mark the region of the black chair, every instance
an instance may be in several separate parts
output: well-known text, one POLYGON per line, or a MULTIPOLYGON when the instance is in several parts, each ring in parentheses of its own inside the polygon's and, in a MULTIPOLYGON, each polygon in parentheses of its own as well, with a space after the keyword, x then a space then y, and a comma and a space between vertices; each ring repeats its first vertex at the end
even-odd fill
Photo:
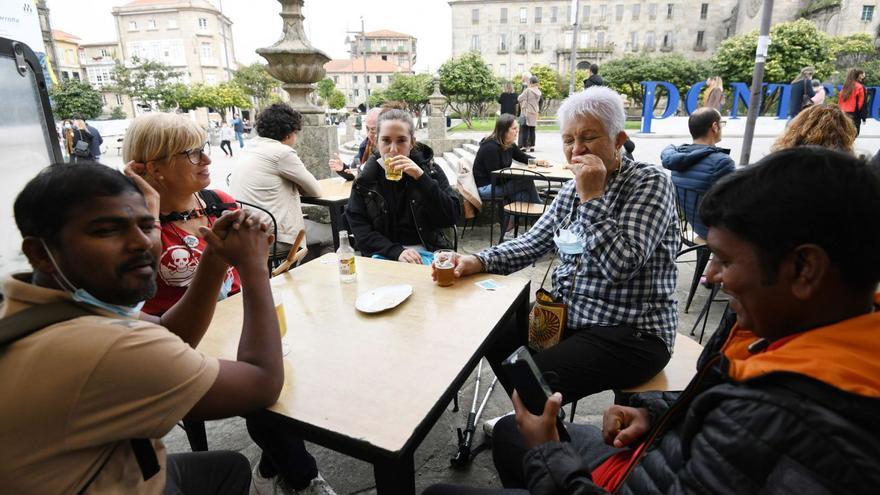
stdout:
MULTIPOLYGON (((546 211, 552 201, 551 195, 543 194, 542 202, 536 203, 517 201, 504 204, 502 217, 510 215, 514 220, 514 237, 517 237, 521 219, 525 228, 546 211)), ((511 181, 531 181, 536 187, 543 191, 551 190, 551 181, 541 173, 532 170, 512 167, 498 170, 498 178, 492 182, 492 201, 495 201, 495 182, 500 181, 504 182, 511 181)), ((501 225, 501 232, 498 243, 503 243, 506 232, 506 225, 501 225)))
MULTIPOLYGON (((693 276, 684 312, 687 313, 691 304, 703 273, 709 261, 711 253, 703 238, 697 234, 693 227, 696 222, 699 206, 704 192, 681 187, 676 187, 675 203, 679 224, 681 241, 686 251, 695 251, 696 259, 693 276), (690 250, 691 246, 698 248, 690 250)), ((682 251, 679 255, 685 253, 682 251)))
POLYGON ((279 251, 278 232, 277 222, 273 214, 266 209, 258 205, 237 199, 242 208, 246 207, 254 209, 259 211, 266 215, 271 221, 274 237, 274 241, 267 261, 270 273, 278 266, 286 260, 288 254, 288 250, 283 250, 279 251))

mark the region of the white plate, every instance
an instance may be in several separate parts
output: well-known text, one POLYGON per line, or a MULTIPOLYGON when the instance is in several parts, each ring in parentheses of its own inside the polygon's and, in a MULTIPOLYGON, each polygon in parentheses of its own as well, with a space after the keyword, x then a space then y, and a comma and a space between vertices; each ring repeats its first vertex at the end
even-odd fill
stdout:
POLYGON ((412 286, 407 284, 380 287, 359 296, 355 305, 358 310, 367 313, 377 313, 395 307, 404 301, 412 294, 413 290, 412 286))

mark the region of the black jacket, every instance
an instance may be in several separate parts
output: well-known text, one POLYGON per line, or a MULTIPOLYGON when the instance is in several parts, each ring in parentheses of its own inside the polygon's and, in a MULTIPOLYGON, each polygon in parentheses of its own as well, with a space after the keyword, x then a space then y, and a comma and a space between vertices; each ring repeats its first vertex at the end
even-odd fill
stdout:
POLYGON ((500 114, 507 114, 516 115, 517 105, 518 104, 517 97, 518 95, 514 93, 505 93, 507 92, 501 94, 497 100, 500 105, 500 114))
POLYGON ((361 173, 354 182, 345 215, 359 249, 364 256, 380 255, 388 259, 397 260, 406 245, 422 244, 429 250, 453 247, 453 243, 441 229, 452 227, 457 223, 461 209, 459 196, 450 186, 443 171, 433 163, 433 150, 418 143, 409 157, 425 171, 417 181, 405 174, 399 182, 388 181, 376 155, 371 156, 361 173))
POLYGON ((510 167, 514 158, 521 163, 527 163, 529 159, 534 158, 520 150, 515 144, 505 150, 501 146, 494 138, 487 137, 483 139, 474 160, 473 171, 475 183, 477 187, 481 187, 491 184, 491 172, 497 170, 510 167))
POLYGON ((815 94, 810 80, 802 79, 802 80, 791 84, 790 97, 790 104, 789 113, 791 117, 795 117, 803 108, 803 96, 805 95, 811 99, 815 94))
POLYGON ((602 77, 598 74, 593 74, 583 81, 584 89, 594 86, 604 86, 604 81, 602 77))
MULTIPOLYGON (((880 314, 865 315, 860 326, 843 327, 856 319, 803 333, 773 353, 777 353, 801 339, 810 339, 780 358, 767 351, 757 367, 748 365, 749 359, 730 359, 719 351, 727 336, 719 330, 700 357, 698 374, 683 393, 637 393, 629 405, 648 408, 655 428, 647 434, 648 451, 630 472, 617 493, 628 494, 733 494, 746 493, 787 494, 876 493, 880 480, 880 401, 877 397, 880 379, 875 361, 880 345, 873 342, 880 314)), ((588 468, 571 445, 552 441, 529 451, 523 465, 531 494, 598 494, 607 492, 591 482, 588 468)), ((756 340, 739 338, 736 328, 730 342, 744 353, 745 344, 756 340)))

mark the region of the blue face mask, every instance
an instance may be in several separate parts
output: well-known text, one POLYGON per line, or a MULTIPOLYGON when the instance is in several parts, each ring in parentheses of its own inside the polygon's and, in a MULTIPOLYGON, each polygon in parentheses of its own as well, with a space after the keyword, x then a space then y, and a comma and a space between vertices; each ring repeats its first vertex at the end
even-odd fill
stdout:
POLYGON ((554 235, 554 242, 559 252, 568 255, 578 255, 583 253, 584 249, 583 241, 581 241, 575 233, 568 229, 559 229, 554 235))
POLYGON ((53 277, 58 285, 71 294, 73 300, 79 302, 90 305, 117 315, 124 318, 135 318, 140 310, 144 305, 146 301, 142 301, 132 306, 112 304, 99 299, 84 289, 75 287, 66 277, 60 269, 46 243, 41 238, 41 241, 54 268, 56 269, 57 275, 53 274, 53 277))

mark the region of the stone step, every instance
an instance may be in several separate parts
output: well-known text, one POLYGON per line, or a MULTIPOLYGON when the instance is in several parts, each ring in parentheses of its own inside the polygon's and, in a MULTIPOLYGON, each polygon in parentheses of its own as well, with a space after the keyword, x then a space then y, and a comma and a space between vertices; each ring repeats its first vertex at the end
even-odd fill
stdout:
POLYGON ((472 164, 473 164, 476 155, 462 148, 455 148, 453 151, 456 155, 467 160, 472 164))
POLYGON ((451 170, 457 172, 459 169, 458 163, 459 157, 458 155, 452 152, 444 152, 442 157, 445 161, 451 170))
POLYGON ((445 175, 448 183, 454 187, 457 182, 457 175, 454 168, 449 165, 445 158, 437 156, 438 157, 434 157, 434 161, 437 166, 441 168, 445 175))
POLYGON ((479 146, 478 144, 472 143, 465 143, 463 146, 464 149, 474 154, 474 155, 478 152, 479 146))

